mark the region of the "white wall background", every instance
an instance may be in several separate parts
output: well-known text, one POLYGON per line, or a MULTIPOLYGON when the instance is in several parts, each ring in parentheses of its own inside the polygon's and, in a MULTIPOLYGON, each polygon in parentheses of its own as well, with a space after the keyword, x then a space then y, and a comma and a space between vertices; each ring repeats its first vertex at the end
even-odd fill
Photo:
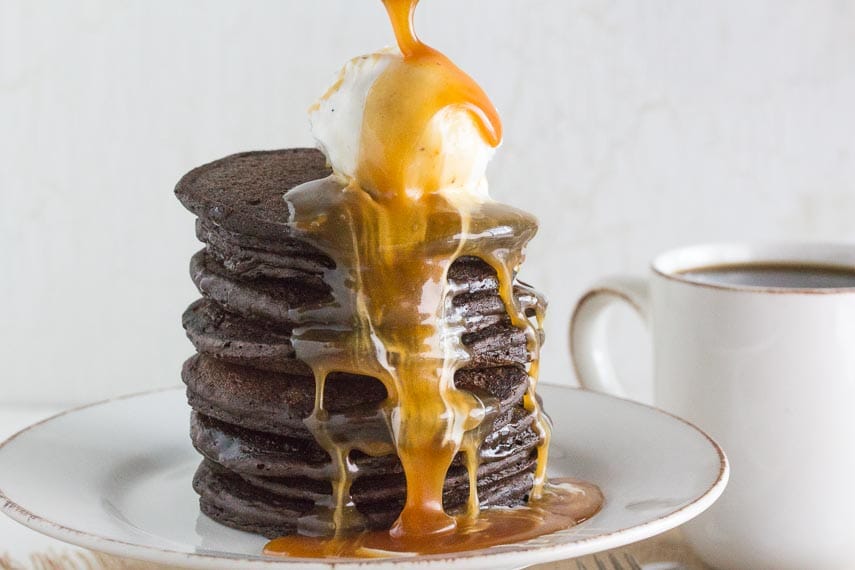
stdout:
MULTIPOLYGON (((172 186, 191 167, 235 151, 311 144, 304 112, 347 58, 393 41, 378 0, 296 0, 234 1, 0 0, 0 403, 74 402, 177 383, 181 361, 193 351, 178 322, 183 308, 196 296, 186 270, 189 257, 199 246, 193 238, 193 218, 173 199, 172 186)), ((566 346, 566 323, 576 297, 599 275, 643 270, 653 253, 676 244, 719 239, 855 239, 855 3, 841 0, 609 1, 581 0, 423 0, 416 22, 423 38, 451 56, 481 82, 503 114, 507 136, 489 171, 493 197, 532 210, 541 220, 541 233, 531 246, 523 277, 545 291, 551 300, 543 373, 545 381, 573 382, 566 346)), ((627 311, 617 322, 619 369, 640 388, 650 366, 642 330, 627 311)))

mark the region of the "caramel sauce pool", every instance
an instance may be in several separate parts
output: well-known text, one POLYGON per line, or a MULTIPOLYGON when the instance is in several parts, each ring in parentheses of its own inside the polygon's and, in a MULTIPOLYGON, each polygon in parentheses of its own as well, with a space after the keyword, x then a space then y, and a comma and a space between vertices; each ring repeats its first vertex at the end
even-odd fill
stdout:
POLYGON ((325 539, 297 536, 275 539, 268 544, 265 553, 307 558, 364 558, 451 553, 475 550, 523 541, 573 526, 588 519, 599 511, 604 499, 599 489, 591 484, 569 479, 558 479, 546 486, 542 497, 523 507, 486 509, 475 520, 461 516, 456 531, 435 535, 395 537, 385 531, 371 531, 348 537, 325 539))
POLYGON ((330 256, 337 266, 323 276, 332 289, 333 302, 296 313, 292 340, 296 355, 312 369, 316 385, 315 406, 305 425, 330 456, 331 503, 319 505, 307 516, 329 530, 330 537, 286 536, 268 543, 265 554, 307 557, 356 557, 463 551, 523 540, 571 526, 594 515, 603 500, 597 487, 579 482, 546 484, 546 464, 551 427, 535 396, 544 303, 532 290, 523 304, 514 295, 514 279, 526 245, 536 232, 537 222, 529 213, 489 200, 441 191, 448 183, 430 163, 442 152, 441 140, 430 136, 429 122, 441 111, 452 107, 470 114, 483 140, 493 148, 501 142, 502 128, 497 112, 481 88, 446 57, 418 40, 411 25, 417 0, 384 0, 403 58, 390 64, 375 81, 365 102, 356 177, 345 183, 337 176, 301 185, 285 195, 291 214, 289 224, 293 233, 330 256), (526 332, 531 360, 524 406, 532 415, 540 439, 529 505, 518 508, 480 509, 476 483, 480 449, 499 407, 494 398, 455 388, 453 375, 471 358, 460 340, 464 322, 452 306, 447 274, 452 263, 461 256, 477 256, 497 272, 500 296, 513 325, 526 332), (390 531, 370 531, 349 494, 356 470, 349 457, 354 449, 373 456, 398 454, 406 479, 406 502, 390 531), (389 395, 379 410, 389 430, 359 431, 328 412, 324 403, 324 383, 332 371, 372 376, 384 384, 389 395), (469 473, 469 496, 465 512, 450 514, 443 509, 442 492, 448 468, 457 454, 462 454, 469 473))

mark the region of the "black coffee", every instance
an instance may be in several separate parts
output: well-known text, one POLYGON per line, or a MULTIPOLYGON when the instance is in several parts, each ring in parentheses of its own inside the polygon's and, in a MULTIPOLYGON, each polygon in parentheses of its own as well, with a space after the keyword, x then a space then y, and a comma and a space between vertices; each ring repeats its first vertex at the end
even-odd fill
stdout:
POLYGON ((780 288, 806 289, 855 287, 855 267, 827 265, 815 265, 796 263, 749 263, 743 264, 721 265, 697 268, 679 273, 691 281, 708 284, 780 288))

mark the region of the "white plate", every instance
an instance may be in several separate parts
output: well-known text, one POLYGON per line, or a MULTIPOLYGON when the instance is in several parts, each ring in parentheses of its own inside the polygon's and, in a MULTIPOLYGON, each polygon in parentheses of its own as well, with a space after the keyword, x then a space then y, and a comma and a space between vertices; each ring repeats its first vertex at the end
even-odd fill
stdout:
POLYGON ((0 446, 0 500, 7 515, 40 532, 74 544, 112 554, 178 566, 231 569, 265 568, 287 564, 321 570, 343 567, 448 568, 510 568, 580 556, 634 542, 676 527, 707 509, 723 491, 730 470, 721 448, 699 429, 662 411, 629 401, 574 389, 543 385, 538 389, 555 424, 550 463, 550 476, 571 476, 598 484, 605 494, 605 506, 595 517, 576 527, 518 544, 458 554, 350 562, 266 558, 260 555, 265 539, 224 527, 200 515, 190 479, 200 459, 189 442, 189 411, 181 389, 142 394, 96 404, 61 414, 24 430, 0 446))

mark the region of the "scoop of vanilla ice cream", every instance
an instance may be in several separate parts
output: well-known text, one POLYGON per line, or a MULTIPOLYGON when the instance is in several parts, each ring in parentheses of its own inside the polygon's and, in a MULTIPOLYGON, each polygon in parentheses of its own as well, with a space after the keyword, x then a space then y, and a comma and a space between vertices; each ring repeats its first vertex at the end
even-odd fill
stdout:
MULTIPOLYGON (((348 180, 355 179, 358 171, 363 118, 366 101, 373 85, 391 63, 402 60, 401 53, 391 47, 350 60, 339 73, 337 80, 309 110, 311 131, 319 149, 325 154, 335 174, 348 180)), ((484 139, 471 112, 461 106, 450 106, 441 110, 428 122, 420 136, 418 148, 427 148, 427 152, 414 152, 407 168, 407 179, 415 186, 422 180, 439 180, 439 191, 457 193, 463 190, 472 197, 487 198, 486 168, 495 151, 484 139)))
POLYGON ((357 169, 364 108, 369 91, 376 80, 395 58, 402 57, 389 48, 375 53, 354 58, 346 63, 339 73, 337 80, 317 102, 309 109, 309 117, 311 132, 319 149, 325 154, 331 166, 336 174, 350 178, 354 178, 357 169))

